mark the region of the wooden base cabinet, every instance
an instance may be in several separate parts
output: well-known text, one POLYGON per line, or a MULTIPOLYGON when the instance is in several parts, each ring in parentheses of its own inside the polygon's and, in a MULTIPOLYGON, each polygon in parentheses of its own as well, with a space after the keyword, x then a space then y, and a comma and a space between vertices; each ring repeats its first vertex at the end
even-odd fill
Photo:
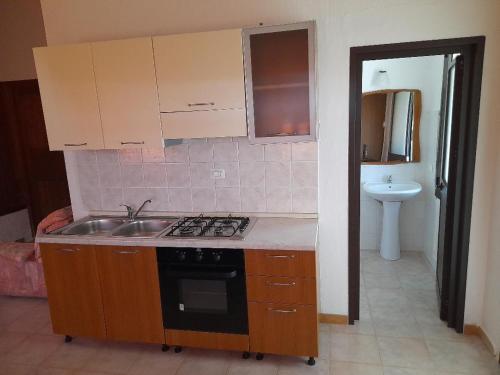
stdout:
MULTIPOLYGON (((310 251, 245 250, 245 254, 250 346, 251 352, 314 357, 318 357, 318 323, 316 301, 316 280, 315 253, 310 251)), ((311 358, 308 363, 315 363, 311 358)))
POLYGON ((315 306, 309 305, 298 305, 265 303, 249 302, 250 349, 254 352, 287 355, 305 356, 316 357, 318 354, 317 312, 315 306))
POLYGON ((48 296, 51 319, 54 333, 63 335, 93 337, 102 339, 106 337, 106 330, 102 298, 94 247, 81 245, 51 244, 41 244, 41 253, 48 296))
POLYGON ((91 246, 56 244, 41 244, 41 250, 50 310, 54 333, 71 336, 79 336, 126 341, 164 344, 165 340, 163 324, 155 248, 137 247, 91 246))

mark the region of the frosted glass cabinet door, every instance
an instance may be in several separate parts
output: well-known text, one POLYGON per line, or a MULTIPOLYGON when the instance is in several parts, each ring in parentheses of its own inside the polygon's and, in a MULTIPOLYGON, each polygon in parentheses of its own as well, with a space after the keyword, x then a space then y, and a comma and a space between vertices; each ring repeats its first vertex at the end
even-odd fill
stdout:
POLYGON ((162 147, 162 138, 152 44, 151 37, 140 38, 92 43, 93 60, 104 136, 105 147, 109 149, 132 148, 157 148, 162 147))
POLYGON ((90 43, 33 48, 37 74, 50 150, 87 149, 100 149, 104 148, 103 138, 99 114, 99 108, 92 62, 92 55, 90 43))
POLYGON ((252 143, 270 143, 311 141, 316 139, 315 120, 315 80, 314 21, 296 24, 279 26, 260 27, 243 30, 247 107, 249 138, 252 143))
POLYGON ((169 112, 203 110, 234 109, 245 108, 245 97, 243 63, 242 40, 240 29, 153 37, 153 43, 160 101, 161 112, 169 112))

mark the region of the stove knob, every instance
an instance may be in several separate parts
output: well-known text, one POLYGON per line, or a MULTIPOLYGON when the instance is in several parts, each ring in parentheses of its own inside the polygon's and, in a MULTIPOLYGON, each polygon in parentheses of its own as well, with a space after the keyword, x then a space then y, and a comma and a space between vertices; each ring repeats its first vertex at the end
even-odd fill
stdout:
POLYGON ((222 256, 221 252, 214 251, 212 254, 214 262, 218 263, 219 262, 220 262, 222 256))
POLYGON ((200 262, 203 260, 203 251, 200 249, 199 248, 196 252, 194 257, 195 261, 200 262))
POLYGON ((177 260, 181 262, 185 261, 186 259, 186 251, 182 250, 179 250, 176 252, 177 256, 177 260))

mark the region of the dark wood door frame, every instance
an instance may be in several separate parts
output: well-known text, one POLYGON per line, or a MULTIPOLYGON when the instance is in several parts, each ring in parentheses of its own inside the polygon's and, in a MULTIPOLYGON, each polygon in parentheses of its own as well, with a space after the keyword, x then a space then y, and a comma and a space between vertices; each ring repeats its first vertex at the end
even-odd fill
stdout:
POLYGON ((449 292, 450 308, 448 316, 448 324, 459 332, 463 331, 467 269, 475 162, 483 61, 485 36, 471 37, 355 47, 350 48, 349 121, 349 190, 348 231, 349 253, 348 257, 349 319, 350 324, 359 319, 360 275, 360 154, 362 71, 362 61, 460 53, 464 56, 464 76, 462 112, 458 137, 458 153, 455 165, 450 167, 456 168, 456 182, 453 187, 455 195, 453 225, 455 234, 452 244, 453 251, 450 267, 450 288, 449 292))

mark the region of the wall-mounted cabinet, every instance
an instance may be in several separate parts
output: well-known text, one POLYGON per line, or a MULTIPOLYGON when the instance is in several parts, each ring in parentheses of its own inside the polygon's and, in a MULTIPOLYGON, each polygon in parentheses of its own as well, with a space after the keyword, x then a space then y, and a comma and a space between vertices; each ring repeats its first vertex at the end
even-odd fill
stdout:
POLYGON ((307 22, 296 24, 279 26, 261 27, 244 30, 243 34, 245 66, 247 109, 249 136, 251 143, 270 143, 311 141, 316 139, 315 92, 315 22, 307 22))
POLYGON ((102 149, 104 146, 92 59, 92 49, 89 43, 80 44, 34 48, 34 55, 48 139, 50 150, 79 149, 102 149))
POLYGON ((160 111, 168 114, 162 114, 162 123, 164 138, 186 138, 246 136, 245 99, 242 42, 240 29, 153 37, 153 43, 160 104, 160 111))
POLYGON ((133 147, 156 148, 161 147, 161 133, 158 97, 151 37, 92 43, 93 60, 105 147, 115 149, 133 147))

